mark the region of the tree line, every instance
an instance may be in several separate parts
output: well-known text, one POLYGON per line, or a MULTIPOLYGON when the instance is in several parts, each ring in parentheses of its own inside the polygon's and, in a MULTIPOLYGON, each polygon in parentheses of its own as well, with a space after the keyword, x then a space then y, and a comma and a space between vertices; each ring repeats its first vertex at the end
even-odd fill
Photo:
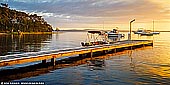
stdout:
POLYGON ((0 10, 0 32, 6 32, 4 33, 13 32, 19 32, 17 31, 24 32, 49 32, 53 31, 52 26, 45 21, 43 17, 42 19, 42 16, 38 16, 37 14, 32 14, 30 15, 24 12, 18 11, 8 8, 8 5, 2 4, 1 3, 0 10))

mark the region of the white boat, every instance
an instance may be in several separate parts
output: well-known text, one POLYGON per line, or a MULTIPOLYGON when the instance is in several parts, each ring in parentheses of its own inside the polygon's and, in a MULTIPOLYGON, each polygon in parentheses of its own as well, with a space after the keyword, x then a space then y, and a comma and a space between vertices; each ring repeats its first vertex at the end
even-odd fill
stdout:
POLYGON ((142 36, 153 36, 153 33, 148 32, 144 32, 144 33, 139 34, 142 36))
POLYGON ((146 31, 142 28, 138 29, 137 31, 133 31, 135 35, 136 34, 139 34, 146 33, 146 31))
POLYGON ((106 34, 104 33, 106 32, 100 31, 88 31, 86 40, 84 41, 86 42, 81 42, 81 45, 84 46, 90 46, 99 45, 108 44, 109 42, 109 41, 106 34))
POLYGON ((134 31, 134 34, 140 34, 142 36, 153 36, 153 32, 152 34, 151 30, 138 29, 137 31, 134 31))
POLYGON ((108 34, 108 37, 114 37, 121 38, 125 36, 124 34, 120 34, 117 29, 114 29, 106 34, 108 34))
POLYGON ((156 32, 149 30, 145 30, 141 28, 136 31, 132 31, 135 33, 133 34, 138 34, 150 36, 156 34, 160 34, 160 32, 156 32))
POLYGON ((153 34, 160 34, 160 32, 150 32, 153 34))

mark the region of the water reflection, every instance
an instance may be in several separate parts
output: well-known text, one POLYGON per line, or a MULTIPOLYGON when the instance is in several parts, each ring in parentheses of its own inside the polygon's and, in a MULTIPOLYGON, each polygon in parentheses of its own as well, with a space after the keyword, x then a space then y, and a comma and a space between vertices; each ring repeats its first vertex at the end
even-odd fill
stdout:
POLYGON ((104 56, 90 57, 77 56, 73 57, 67 57, 63 59, 60 59, 55 62, 56 63, 55 67, 52 63, 48 62, 47 63, 47 64, 38 63, 38 64, 31 65, 23 67, 19 67, 14 69, 1 69, 0 72, 1 78, 0 76, 0 81, 9 81, 19 79, 26 78, 30 77, 37 76, 44 74, 49 73, 55 70, 60 69, 82 65, 84 64, 88 69, 88 70, 92 71, 99 70, 105 70, 106 65, 105 60, 110 59, 110 57, 114 57, 112 56, 117 55, 123 54, 129 51, 123 51, 125 52, 120 52, 112 54, 102 55, 104 56))
MULTIPOLYGON (((75 57, 71 57, 73 58, 68 58, 60 60, 57 61, 55 66, 53 66, 49 61, 47 64, 43 64, 41 63, 29 66, 16 68, 17 69, 4 69, 2 70, 1 68, 0 72, 1 78, 0 76, 0 81, 9 81, 18 79, 30 77, 37 76, 39 75, 48 73, 54 71, 54 70, 63 68, 76 66, 84 64, 88 63, 86 62, 89 61, 94 61, 94 59, 90 58, 85 58, 75 57)), ((100 57, 98 58, 102 58, 104 57, 100 57)))
POLYGON ((128 56, 130 59, 130 65, 131 69, 129 70, 134 71, 135 71, 135 66, 136 68, 135 62, 134 62, 132 54, 133 54, 133 50, 129 50, 127 54, 128 54, 128 56))
POLYGON ((0 35, 0 56, 9 54, 13 54, 27 52, 34 52, 39 51, 41 50, 41 46, 43 46, 42 42, 51 39, 52 35, 53 34, 35 34, 31 35, 31 34, 29 35, 0 35))
MULTIPOLYGON (((100 78, 96 80, 99 81, 106 82, 105 80, 111 81, 109 82, 112 84, 162 84, 167 84, 169 78, 168 75, 169 69, 168 71, 169 66, 165 65, 157 65, 149 64, 149 60, 144 62, 139 58, 144 56, 139 56, 134 53, 139 52, 140 52, 144 50, 150 50, 153 48, 151 47, 144 47, 146 48, 142 48, 133 50, 129 50, 121 52, 111 54, 103 55, 105 56, 92 57, 94 58, 88 57, 90 58, 84 57, 83 58, 77 57, 68 58, 61 60, 57 61, 55 66, 54 66, 50 63, 45 64, 47 65, 42 64, 38 64, 30 66, 14 69, 4 70, 0 71, 0 81, 9 81, 18 79, 25 80, 23 79, 21 78, 25 78, 26 81, 28 77, 31 81, 35 79, 39 80, 39 76, 43 77, 43 79, 47 79, 45 80, 54 83, 66 82, 67 83, 73 80, 79 82, 80 85, 84 82, 78 80, 74 80, 75 79, 75 75, 77 72, 76 78, 82 79, 83 81, 87 81, 83 78, 89 78, 93 80, 91 81, 94 85, 95 79, 93 78, 100 78), (44 77, 48 77, 54 75, 54 74, 58 76, 52 80, 56 80, 59 79, 62 81, 51 81, 50 79, 44 78, 44 77), (65 78, 68 78, 68 74, 70 78, 66 81, 65 78), (123 82, 114 81, 118 80, 123 82), (43 76, 42 74, 47 74, 43 76), (102 73, 102 74, 99 73, 103 72, 102 73), (63 70, 58 70, 61 69, 63 70)), ((101 83, 104 84, 106 83, 101 83)))
MULTIPOLYGON (((162 33, 159 35, 154 35, 154 40, 155 40, 154 45, 154 47, 146 47, 138 49, 130 50, 125 51, 112 54, 110 54, 93 58, 85 58, 69 60, 61 60, 57 62, 56 61, 56 66, 48 65, 43 65, 41 64, 28 67, 28 66, 24 68, 24 67, 6 71, 0 71, 0 81, 8 81, 15 80, 19 79, 19 81, 44 81, 48 84, 74 84, 72 85, 79 84, 98 84, 107 85, 105 84, 112 85, 121 85, 146 84, 151 84, 149 85, 158 84, 169 84, 170 76, 170 44, 169 46, 170 42, 169 43, 170 38, 169 33, 162 33), (96 59, 103 60, 104 60, 104 63, 102 67, 94 65, 90 65, 89 66, 88 61, 95 61, 96 59)), ((52 35, 52 40, 50 40, 51 38, 50 37, 43 41, 41 43, 41 48, 57 47, 57 46, 61 48, 64 47, 73 47, 80 46, 80 42, 85 39, 86 35, 86 33, 74 33, 68 32, 70 33, 65 33, 58 35, 52 35), (42 46, 43 45, 47 43, 49 45, 42 46)), ((134 35, 131 39, 148 39, 152 40, 153 38, 153 37, 150 37, 134 35)), ((16 40, 14 35, 12 40, 16 40)), ((3 38, 4 42, 7 38, 3 38)), ((30 44, 34 45, 34 42, 30 44)), ((0 42, 2 42, 2 38, 1 40, 0 42)), ((13 47, 15 47, 14 45, 13 43, 13 47)))
POLYGON ((87 61, 87 65, 89 69, 89 70, 93 71, 94 70, 105 70, 104 66, 105 68, 105 60, 101 59, 91 59, 93 60, 89 60, 87 61))

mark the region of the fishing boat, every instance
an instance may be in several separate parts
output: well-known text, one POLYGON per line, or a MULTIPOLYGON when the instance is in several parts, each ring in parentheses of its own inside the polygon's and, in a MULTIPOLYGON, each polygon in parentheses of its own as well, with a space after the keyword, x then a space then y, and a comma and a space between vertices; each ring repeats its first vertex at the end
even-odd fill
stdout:
POLYGON ((153 36, 153 33, 141 33, 141 36, 153 36))
POLYGON ((135 35, 136 34, 146 35, 150 36, 156 34, 160 34, 160 32, 155 32, 150 30, 138 29, 137 31, 133 31, 135 35))
POLYGON ((150 33, 154 34, 160 34, 160 32, 158 32, 153 31, 153 32, 150 33))
POLYGON ((144 30, 143 28, 139 28, 137 31, 133 31, 135 35, 136 34, 139 34, 144 35, 151 36, 155 34, 160 34, 160 32, 156 31, 154 31, 154 20, 153 22, 153 30, 152 31, 150 30, 144 30))
POLYGON ((140 36, 153 36, 153 33, 151 33, 151 30, 146 30, 140 34, 142 35, 140 36))
POLYGON ((109 42, 109 41, 106 34, 104 33, 106 32, 100 31, 88 31, 87 36, 87 40, 86 38, 85 42, 81 42, 81 45, 84 46, 90 46, 97 45, 108 44, 109 42))
POLYGON ((146 32, 143 28, 139 28, 137 31, 133 31, 135 35, 136 34, 139 34, 146 33, 146 32))
POLYGON ((154 32, 153 32, 150 30, 144 30, 143 28, 139 28, 137 31, 133 31, 135 35, 136 34, 140 34, 142 36, 153 36, 154 32))
POLYGON ((108 37, 114 37, 121 38, 125 36, 124 34, 120 34, 118 30, 116 29, 114 29, 106 34, 108 34, 108 37))

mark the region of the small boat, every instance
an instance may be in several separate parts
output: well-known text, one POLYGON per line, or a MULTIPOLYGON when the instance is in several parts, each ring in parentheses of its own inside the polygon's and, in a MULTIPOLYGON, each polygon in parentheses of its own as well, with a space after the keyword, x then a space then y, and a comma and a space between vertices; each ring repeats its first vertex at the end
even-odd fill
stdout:
POLYGON ((156 32, 149 30, 145 30, 142 28, 138 29, 137 31, 133 31, 135 35, 136 34, 139 34, 144 35, 151 36, 155 34, 160 34, 160 32, 156 32))
POLYGON ((87 36, 87 38, 85 42, 81 42, 81 45, 84 46, 90 46, 99 45, 108 44, 109 42, 109 41, 106 34, 104 33, 106 32, 100 31, 88 31, 87 36))
POLYGON ((136 34, 140 34, 145 33, 145 30, 143 28, 139 28, 137 31, 133 31, 135 35, 136 34))
POLYGON ((144 33, 141 33, 141 36, 153 36, 153 33, 149 33, 148 32, 144 33))
POLYGON ((114 37, 121 38, 125 36, 124 34, 120 34, 117 29, 114 29, 106 34, 108 34, 108 37, 114 37))
POLYGON ((156 34, 160 34, 160 32, 152 32, 150 33, 156 34))
POLYGON ((141 33, 141 36, 153 36, 153 33, 151 33, 151 30, 143 30, 145 31, 141 33))

